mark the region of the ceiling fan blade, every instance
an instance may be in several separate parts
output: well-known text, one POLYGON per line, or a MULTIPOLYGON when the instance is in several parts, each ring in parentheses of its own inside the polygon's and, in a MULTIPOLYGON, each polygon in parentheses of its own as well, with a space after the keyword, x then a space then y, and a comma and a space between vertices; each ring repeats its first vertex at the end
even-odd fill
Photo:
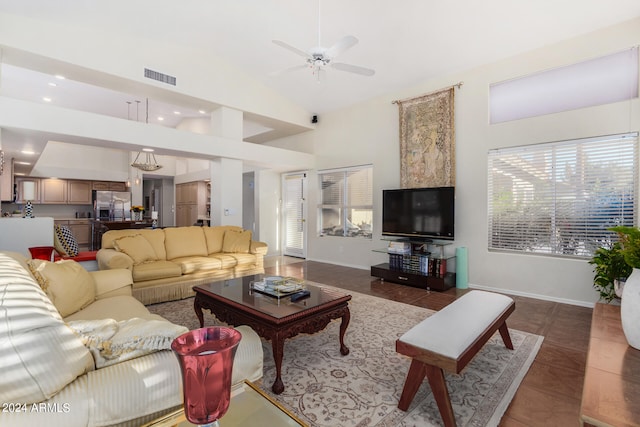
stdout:
POLYGON ((345 36, 328 49, 325 53, 325 57, 326 56, 330 58, 334 58, 353 46, 358 43, 358 39, 353 36, 345 36))
POLYGON ((332 63, 331 66, 337 70, 349 72, 358 74, 366 76, 372 76, 375 74, 375 70, 363 67, 342 63, 332 63))
POLYGON ((291 67, 286 68, 281 70, 274 71, 269 73, 269 76, 276 77, 281 75, 285 73, 297 70, 310 68, 311 67, 307 64, 302 64, 304 65, 299 65, 291 67))
POLYGON ((305 58, 309 58, 311 57, 308 53, 303 51, 284 42, 279 40, 272 40, 273 43, 290 51, 296 54, 305 58))

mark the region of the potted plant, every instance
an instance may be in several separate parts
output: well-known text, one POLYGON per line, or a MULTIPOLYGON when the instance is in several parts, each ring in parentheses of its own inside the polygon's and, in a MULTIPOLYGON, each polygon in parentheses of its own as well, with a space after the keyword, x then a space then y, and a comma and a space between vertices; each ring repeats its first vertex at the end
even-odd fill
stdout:
POLYGON ((609 229, 618 234, 620 243, 622 247, 621 252, 626 263, 633 268, 640 268, 640 229, 634 227, 622 226, 618 226, 609 229))
POLYGON ((628 342, 633 347, 640 350, 640 229, 633 227, 618 226, 611 229, 619 235, 621 248, 620 251, 626 263, 633 269, 625 284, 624 291, 621 300, 621 318, 623 331, 628 342))
POLYGON ((633 269, 625 260, 622 250, 622 243, 616 242, 609 248, 602 247, 596 250, 592 259, 588 262, 594 266, 594 273, 595 273, 593 286, 600 294, 601 299, 609 303, 617 297, 621 297, 621 283, 624 283, 631 273, 633 269))

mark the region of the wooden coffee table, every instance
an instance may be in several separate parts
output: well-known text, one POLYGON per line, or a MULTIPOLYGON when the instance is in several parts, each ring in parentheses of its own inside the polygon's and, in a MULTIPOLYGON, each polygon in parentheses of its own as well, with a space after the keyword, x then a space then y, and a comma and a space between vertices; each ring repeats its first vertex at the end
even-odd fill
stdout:
POLYGON ((348 303, 352 296, 334 289, 312 284, 305 284, 306 289, 310 291, 310 297, 292 303, 290 297, 277 298, 257 292, 251 289, 250 283, 255 280, 260 280, 262 276, 248 276, 239 278, 220 281, 193 287, 195 292, 194 309, 202 328, 204 324, 203 309, 207 309, 220 320, 234 326, 246 324, 253 328, 259 336, 271 340, 276 370, 276 377, 272 387, 274 393, 279 394, 285 391, 281 376, 281 370, 284 351, 284 340, 302 333, 315 333, 324 329, 332 319, 342 318, 339 338, 341 355, 347 355, 350 351, 344 343, 344 336, 350 320, 350 314, 348 303))

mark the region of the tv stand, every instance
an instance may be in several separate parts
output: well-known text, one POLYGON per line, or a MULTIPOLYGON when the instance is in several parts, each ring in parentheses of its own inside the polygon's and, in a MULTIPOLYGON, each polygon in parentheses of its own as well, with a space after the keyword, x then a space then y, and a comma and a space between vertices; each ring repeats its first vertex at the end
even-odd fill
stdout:
POLYGON ((404 239, 400 240, 382 239, 411 244, 411 252, 404 254, 398 254, 389 252, 388 248, 374 250, 375 252, 386 253, 390 255, 390 262, 371 266, 371 275, 388 281, 428 290, 444 291, 455 286, 456 277, 455 270, 455 256, 445 256, 445 247, 451 244, 451 242, 439 242, 422 239, 404 239), (427 255, 420 251, 416 252, 412 249, 418 245, 427 245, 431 254, 427 255), (427 270, 421 267, 425 265, 422 257, 429 258, 427 270), (421 268, 414 268, 417 264, 421 268), (398 263, 399 258, 404 259, 398 263))

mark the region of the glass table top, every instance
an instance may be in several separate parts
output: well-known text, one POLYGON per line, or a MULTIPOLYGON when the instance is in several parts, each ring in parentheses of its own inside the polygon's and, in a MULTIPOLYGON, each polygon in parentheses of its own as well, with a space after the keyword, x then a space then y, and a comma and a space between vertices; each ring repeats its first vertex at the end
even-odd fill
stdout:
MULTIPOLYGON (((246 380, 241 387, 233 391, 228 411, 219 421, 222 427, 257 427, 272 426, 293 427, 308 426, 292 414, 277 402, 262 391, 256 386, 246 380)), ((194 425, 186 420, 183 409, 179 409, 142 427, 189 427, 194 425)))
POLYGON ((207 295, 232 301, 246 306, 278 319, 292 315, 344 298, 350 299, 349 295, 338 290, 307 282, 302 287, 310 292, 309 296, 294 302, 290 296, 277 297, 265 294, 252 288, 251 283, 265 279, 263 275, 253 275, 239 278, 224 280, 194 287, 197 290, 207 295))

